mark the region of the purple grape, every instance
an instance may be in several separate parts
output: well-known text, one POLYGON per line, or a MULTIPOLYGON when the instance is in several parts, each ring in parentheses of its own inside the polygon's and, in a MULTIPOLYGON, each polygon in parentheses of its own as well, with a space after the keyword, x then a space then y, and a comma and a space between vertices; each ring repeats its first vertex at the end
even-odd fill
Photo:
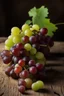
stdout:
POLYGON ((5 56, 4 58, 3 56, 3 61, 5 64, 9 64, 12 60, 12 57, 9 57, 5 56))
POLYGON ((37 40, 36 40, 35 36, 31 36, 29 39, 30 43, 33 43, 31 44, 36 43, 37 40))
POLYGON ((26 63, 27 64, 29 62, 30 58, 29 56, 25 56, 27 57, 23 57, 23 59, 26 63))
POLYGON ((29 66, 35 66, 35 60, 30 60, 28 63, 29 66))
POLYGON ((32 74, 36 74, 37 72, 37 68, 34 66, 33 66, 29 68, 29 72, 32 74))
POLYGON ((47 28, 41 28, 40 31, 41 35, 43 35, 47 34, 48 31, 47 28))

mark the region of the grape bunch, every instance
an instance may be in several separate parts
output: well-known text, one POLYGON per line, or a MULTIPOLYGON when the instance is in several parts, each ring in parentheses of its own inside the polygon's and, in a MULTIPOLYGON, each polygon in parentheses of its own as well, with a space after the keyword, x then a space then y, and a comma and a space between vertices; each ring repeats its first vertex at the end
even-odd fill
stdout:
POLYGON ((11 34, 5 42, 5 50, 2 51, 1 54, 2 59, 5 64, 8 65, 8 66, 5 71, 5 73, 9 76, 10 76, 15 79, 18 79, 18 88, 19 92, 24 93, 26 88, 31 88, 35 91, 36 91, 43 88, 44 84, 42 80, 43 80, 44 75, 44 71, 46 62, 46 56, 50 50, 50 47, 52 47, 54 43, 51 37, 49 36, 47 36, 47 32, 48 32, 47 28, 41 28, 41 30, 37 24, 32 25, 24 24, 21 28, 20 30, 18 27, 13 27, 11 30, 11 34))

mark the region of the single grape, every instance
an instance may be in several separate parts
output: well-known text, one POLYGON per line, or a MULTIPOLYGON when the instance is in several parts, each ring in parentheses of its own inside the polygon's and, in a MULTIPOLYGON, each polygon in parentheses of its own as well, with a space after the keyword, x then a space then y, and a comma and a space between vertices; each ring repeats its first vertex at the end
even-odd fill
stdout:
POLYGON ((39 87, 37 83, 35 83, 37 82, 33 83, 31 87, 33 89, 31 90, 38 91, 39 89, 39 87))
POLYGON ((21 42, 21 38, 18 36, 14 36, 13 38, 13 42, 16 44, 21 42))
POLYGON ((34 30, 39 31, 39 26, 36 24, 35 23, 32 27, 34 30))
POLYGON ((9 47, 10 49, 14 44, 14 43, 12 39, 7 39, 5 42, 5 46, 9 47))
POLYGON ((22 85, 26 87, 26 83, 24 79, 19 79, 18 81, 18 85, 21 86, 22 85))
POLYGON ((30 67, 29 68, 29 72, 32 74, 36 74, 37 72, 37 68, 34 66, 30 67))
POLYGON ((41 52, 37 52, 35 56, 36 56, 37 59, 43 59, 44 58, 44 54, 41 52))
POLYGON ((28 63, 29 66, 35 66, 35 60, 30 60, 28 63))
POLYGON ((7 39, 13 39, 13 36, 11 35, 7 37, 9 38, 7 39))
POLYGON ((29 39, 30 43, 36 43, 37 40, 36 40, 35 36, 31 36, 29 39))
POLYGON ((28 51, 32 50, 31 49, 31 44, 27 43, 24 45, 24 48, 28 51))
POLYGON ((24 30, 26 31, 24 32, 25 36, 29 36, 28 37, 32 36, 33 33, 32 32, 30 29, 26 29, 28 30, 24 30))
POLYGON ((44 67, 44 65, 40 63, 36 63, 36 67, 38 71, 42 70, 44 67))
POLYGON ((14 72, 17 74, 18 74, 22 71, 22 67, 18 65, 18 66, 14 68, 14 72))
POLYGON ((22 27, 22 31, 24 31, 30 28, 31 27, 27 24, 24 24, 22 27))
POLYGON ((29 37, 28 36, 24 36, 23 38, 22 36, 22 40, 24 43, 28 43, 29 41, 29 37))
POLYGON ((18 90, 20 93, 24 93, 25 91, 25 86, 21 85, 22 86, 18 86, 18 90))
POLYGON ((47 28, 41 28, 40 31, 41 34, 43 35, 47 34, 48 31, 47 28))
POLYGON ((21 31, 21 35, 20 33, 21 37, 25 36, 23 31, 22 33, 21 31))
POLYGON ((24 47, 22 43, 18 43, 17 45, 16 43, 16 48, 18 48, 20 50, 24 49, 24 47))
POLYGON ((9 57, 5 56, 3 57, 3 61, 5 64, 9 64, 12 60, 11 56, 9 57))
POLYGON ((31 56, 32 55, 36 54, 37 51, 36 48, 32 47, 30 51, 31 56))
POLYGON ((22 59, 21 58, 18 62, 18 63, 21 67, 25 66, 25 61, 22 59))
POLYGON ((25 79, 26 84, 26 88, 31 88, 32 83, 32 79, 28 78, 25 79))
POLYGON ((36 83, 39 87, 41 90, 44 86, 44 82, 40 80, 39 79, 36 83))
POLYGON ((15 56, 19 56, 20 54, 20 50, 18 48, 14 48, 12 51, 12 54, 15 56))
POLYGON ((18 36, 20 33, 20 29, 17 27, 13 27, 11 30, 11 35, 14 36, 18 36))
POLYGON ((24 79, 28 77, 29 75, 29 74, 28 70, 24 70, 19 74, 20 78, 24 78, 24 79))

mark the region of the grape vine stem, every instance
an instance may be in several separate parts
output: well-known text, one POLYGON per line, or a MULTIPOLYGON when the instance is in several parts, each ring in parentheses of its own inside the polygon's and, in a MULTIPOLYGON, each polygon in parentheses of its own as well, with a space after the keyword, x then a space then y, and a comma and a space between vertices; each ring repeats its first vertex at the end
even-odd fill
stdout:
POLYGON ((64 23, 57 23, 54 25, 64 25, 64 23))

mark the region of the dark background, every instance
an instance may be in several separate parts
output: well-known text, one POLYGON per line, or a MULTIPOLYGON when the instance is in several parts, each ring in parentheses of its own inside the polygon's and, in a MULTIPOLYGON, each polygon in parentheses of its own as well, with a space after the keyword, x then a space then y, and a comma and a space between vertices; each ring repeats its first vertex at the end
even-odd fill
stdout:
MULTIPOLYGON (((64 0, 0 0, 0 37, 6 36, 4 37, 6 37, 10 35, 10 31, 11 27, 16 26, 21 27, 27 19, 29 19, 28 13, 29 9, 33 8, 34 6, 39 7, 43 5, 47 7, 48 7, 49 11, 49 17, 51 20, 51 22, 55 23, 59 23, 64 22, 64 0)), ((58 28, 57 32, 55 33, 53 37, 55 39, 53 40, 60 41, 64 41, 64 25, 59 25, 58 28)))

